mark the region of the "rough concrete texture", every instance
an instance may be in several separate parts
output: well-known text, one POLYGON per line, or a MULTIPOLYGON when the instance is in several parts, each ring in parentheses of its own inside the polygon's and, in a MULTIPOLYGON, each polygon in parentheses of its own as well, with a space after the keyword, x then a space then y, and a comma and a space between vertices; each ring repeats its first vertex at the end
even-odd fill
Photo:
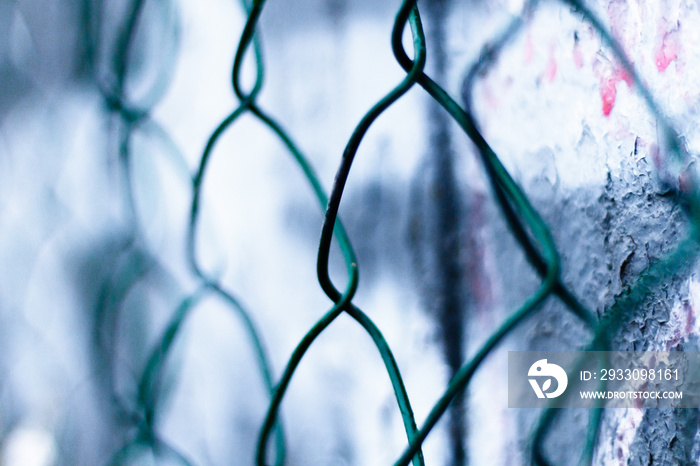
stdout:
MULTIPOLYGON (((670 167, 663 146, 664 135, 608 48, 601 45, 600 37, 579 14, 559 5, 549 3, 540 5, 520 35, 505 47, 493 69, 479 81, 474 93, 480 121, 488 141, 493 145, 551 229, 561 255, 563 281, 587 307, 602 317, 643 272, 663 258, 688 232, 688 221, 671 188, 682 182, 670 167)), ((699 54, 693 24, 698 24, 697 4, 684 2, 644 3, 612 1, 591 5, 622 45, 654 97, 679 126, 684 142, 690 149, 697 144, 697 130, 690 128, 683 116, 694 114, 698 105, 692 90, 697 71, 687 64, 699 54)), ((607 411, 595 458, 597 464, 686 464, 697 459, 698 412, 693 410, 633 412, 607 411)), ((690 295, 695 269, 695 257, 688 257, 686 262, 649 293, 638 308, 633 309, 614 336, 613 350, 679 350, 694 346, 696 321, 690 295)), ((553 298, 517 337, 520 349, 558 350, 582 348, 591 339, 584 326, 553 298)), ((490 280, 501 283, 499 297, 504 309, 514 309, 539 282, 502 223, 489 223, 497 272, 490 280)), ((587 415, 564 413, 560 422, 555 422, 544 445, 553 464, 575 464, 582 449, 587 415)), ((533 418, 524 413, 521 432, 528 434, 533 418)))

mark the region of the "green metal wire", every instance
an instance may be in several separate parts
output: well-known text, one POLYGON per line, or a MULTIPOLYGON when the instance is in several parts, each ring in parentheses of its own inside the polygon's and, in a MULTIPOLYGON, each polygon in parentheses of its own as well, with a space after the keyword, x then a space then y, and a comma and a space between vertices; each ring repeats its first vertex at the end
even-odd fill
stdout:
MULTIPOLYGON (((265 464, 266 445, 272 423, 276 417, 282 399, 297 367, 306 352, 316 338, 344 310, 359 323, 370 336, 380 352, 395 393, 409 441, 415 437, 416 424, 404 384, 397 365, 389 347, 378 328, 373 323, 360 309, 350 303, 356 289, 358 280, 358 269, 355 256, 342 224, 337 219, 341 197, 354 157, 367 130, 380 114, 408 91, 415 81, 415 76, 424 68, 426 53, 424 35, 414 1, 404 1, 396 17, 392 35, 392 42, 400 42, 405 25, 410 22, 414 43, 416 64, 403 81, 373 107, 358 124, 346 146, 330 198, 326 198, 315 176, 306 162, 301 163, 305 173, 312 184, 317 198, 322 206, 327 204, 318 253, 317 270, 320 285, 329 298, 335 302, 335 306, 322 317, 304 337, 293 353, 278 385, 260 435, 258 446, 257 462, 260 466, 265 464), (329 258, 331 241, 334 234, 339 240, 350 278, 346 292, 341 294, 333 284, 329 275, 329 258)), ((257 115, 275 131, 298 161, 304 160, 294 144, 273 121, 258 111, 257 115)), ((415 465, 425 464, 421 452, 417 450, 413 459, 415 465)))
MULTIPOLYGON (((344 310, 360 323, 370 336, 380 352, 395 391, 409 439, 415 427, 412 411, 397 365, 388 345, 379 330, 367 316, 354 306, 345 309, 354 294, 358 279, 356 259, 341 223, 335 226, 336 206, 332 221, 328 221, 322 236, 322 243, 327 240, 327 249, 320 248, 319 259, 319 279, 325 292, 337 303, 302 342, 295 354, 298 359, 290 365, 274 393, 271 408, 264 424, 258 451, 258 462, 264 463, 267 439, 277 416, 277 408, 300 358, 318 334, 344 310), (334 231, 339 242, 348 270, 349 280, 346 291, 342 296, 332 284, 328 275, 328 252, 334 231)), ((256 25, 265 2, 257 2, 252 5, 235 55, 232 80, 235 93, 240 100, 240 105, 219 125, 210 138, 201 160, 199 169, 194 178, 194 192, 190 220, 188 247, 188 257, 195 273, 213 286, 211 279, 206 277, 197 265, 195 255, 195 235, 200 193, 207 164, 217 139, 244 113, 249 112, 256 116, 280 137, 304 172, 321 204, 334 205, 333 197, 328 201, 315 174, 306 160, 293 142, 276 122, 256 105, 255 99, 262 88, 263 74, 261 51, 255 32, 256 25), (256 81, 250 93, 245 93, 240 86, 240 72, 245 52, 253 41, 256 61, 256 81)), ((355 152, 364 133, 374 119, 405 91, 406 89, 397 90, 366 119, 351 140, 351 150, 355 152)), ((259 365, 267 367, 266 360, 252 323, 245 312, 246 324, 258 350, 259 365)), ((401 28, 406 24, 410 7, 408 3, 397 18, 402 19, 401 28)), ((283 462, 284 450, 278 433, 277 463, 283 462)), ((415 36, 419 34, 420 24, 413 23, 415 36)), ((421 453, 416 456, 416 464, 423 464, 421 453)), ((269 370, 265 370, 266 383, 270 381, 269 370)), ((214 289, 222 291, 218 285, 214 289)))
MULTIPOLYGON (((255 39, 254 32, 257 20, 261 11, 261 4, 255 2, 251 9, 247 3, 242 3, 248 14, 248 19, 238 45, 234 62, 232 84, 235 92, 241 99, 239 106, 214 130, 207 143, 200 161, 199 167, 193 179, 193 194, 190 215, 187 244, 187 255, 192 271, 210 289, 224 299, 239 316, 248 335, 257 358, 257 363, 262 375, 265 385, 272 396, 274 390, 272 373, 268 355, 257 327, 249 311, 245 309, 238 298, 224 288, 215 278, 207 276, 198 264, 195 250, 196 246, 196 236, 201 192, 207 167, 214 148, 220 137, 241 115, 248 111, 262 86, 263 76, 263 66, 260 48, 255 40, 255 52, 256 80, 253 90, 245 97, 239 85, 241 64, 246 50, 251 41, 255 39)), ((277 423, 276 450, 276 464, 283 464, 285 456, 284 436, 281 423, 277 423)))
MULTIPOLYGON (((211 136, 201 160, 200 168, 194 179, 194 193, 191 214, 188 254, 194 270, 204 279, 204 274, 197 268, 194 252, 194 234, 199 203, 199 196, 207 163, 215 143, 223 132, 241 115, 247 111, 256 116, 280 137, 304 172, 321 204, 336 205, 334 214, 326 214, 326 226, 322 235, 322 243, 328 245, 324 251, 323 245, 319 250, 319 279, 325 292, 337 303, 301 343, 294 356, 274 394, 269 413, 264 425, 258 450, 258 462, 264 463, 267 438, 277 416, 277 408, 300 358, 318 334, 341 312, 345 310, 365 328, 379 350, 393 385, 409 438, 415 429, 415 423, 404 385, 394 358, 380 331, 367 316, 354 306, 347 306, 355 291, 358 279, 356 260, 342 224, 335 225, 340 194, 336 189, 337 201, 327 199, 316 176, 308 163, 296 146, 277 123, 255 104, 255 98, 262 87, 263 73, 260 47, 256 39, 255 30, 264 2, 255 2, 248 12, 248 16, 234 60, 233 77, 234 92, 241 101, 239 107, 220 124, 211 136), (333 232, 337 237, 348 268, 349 282, 345 293, 341 295, 333 285, 328 275, 328 252, 333 232), (245 52, 252 40, 254 44, 257 71, 255 85, 250 93, 244 93, 239 83, 240 70, 245 52)), ((356 151, 362 137, 373 120, 387 107, 408 89, 410 84, 396 90, 365 119, 351 140, 348 153, 356 151)), ((414 36, 420 36, 416 50, 417 56, 424 55, 422 32, 419 24, 413 21, 414 36)), ((401 31, 408 20, 411 4, 407 3, 398 15, 401 31)), ((283 452, 278 447, 277 456, 278 463, 283 457, 283 452)), ((416 456, 416 464, 423 464, 421 453, 416 456)))
MULTIPOLYGON (((256 103, 264 82, 264 69, 258 24, 265 5, 265 0, 242 1, 247 18, 236 48, 231 79, 232 90, 240 103, 211 133, 191 182, 192 194, 185 252, 191 270, 201 286, 181 302, 149 357, 139 379, 135 418, 138 425, 137 435, 113 456, 112 464, 123 464, 137 448, 148 447, 157 455, 172 458, 181 464, 192 464, 186 457, 157 437, 156 420, 162 395, 161 382, 169 354, 187 318, 206 294, 215 294, 240 318, 256 356, 258 367, 271 399, 259 434, 255 460, 259 466, 267 464, 269 439, 275 431, 275 464, 285 464, 286 448, 279 411, 296 370, 318 336, 343 312, 352 317, 371 338, 380 355, 393 389, 406 433, 407 445, 394 465, 424 466, 422 444, 456 397, 465 390, 477 370, 508 335, 539 310, 546 300, 555 296, 592 331, 588 350, 610 350, 610 339, 664 279, 684 269, 690 258, 697 257, 700 226, 700 184, 693 176, 689 192, 674 191, 691 222, 691 233, 670 254, 650 265, 599 319, 578 300, 560 277, 561 262, 550 230, 479 130, 472 104, 475 85, 496 61, 501 50, 511 42, 538 7, 538 0, 528 0, 522 11, 494 40, 485 45, 479 60, 470 67, 464 80, 464 106, 460 105, 443 88, 425 73, 426 43, 416 0, 404 0, 397 11, 391 36, 393 53, 407 76, 366 112, 355 128, 344 149, 329 197, 309 162, 281 124, 256 103), (384 111, 393 105, 416 84, 438 103, 475 146, 497 201, 511 231, 541 281, 534 292, 504 320, 479 349, 457 371, 419 429, 398 365, 378 326, 352 302, 359 284, 359 268, 352 244, 339 218, 340 205, 354 159, 366 133, 384 111), (320 287, 334 304, 301 338, 277 381, 259 328, 238 297, 200 267, 196 250, 200 205, 208 167, 220 137, 246 113, 253 116, 282 142, 303 174, 325 214, 318 247, 317 272, 320 287), (349 275, 342 291, 330 279, 329 266, 330 247, 335 238, 349 275), (252 88, 246 92, 241 83, 242 66, 252 46, 256 76, 252 88), (402 37, 407 24, 413 37, 413 59, 404 50, 402 37)), ((117 132, 124 178, 126 211, 132 214, 131 236, 124 250, 126 264, 133 263, 139 244, 140 227, 136 220, 130 169, 130 142, 133 131, 148 128, 176 154, 177 150, 167 134, 149 116, 150 109, 164 92, 173 63, 166 63, 148 99, 140 106, 128 101, 124 90, 129 66, 129 54, 146 0, 135 0, 117 44, 112 66, 116 82, 100 86, 108 106, 118 119, 117 132)), ((683 171, 690 159, 679 136, 656 102, 617 42, 583 3, 577 0, 562 0, 592 25, 635 83, 636 88, 657 120, 677 171, 683 171)), ((144 269, 115 272, 100 302, 119 302, 158 262, 144 252, 144 269)), ((554 406, 542 412, 533 437, 532 462, 548 465, 543 445, 560 411, 554 406)), ((581 463, 590 464, 602 417, 602 409, 592 409, 581 463)), ((107 305, 103 303, 97 313, 106 319, 107 305)))
MULTIPOLYGON (((91 68, 108 108, 114 116, 113 126, 118 144, 118 159, 122 177, 123 209, 126 216, 126 239, 123 243, 119 255, 119 266, 102 286, 95 314, 95 340, 102 351, 111 353, 110 371, 114 371, 116 364, 115 356, 117 343, 116 332, 121 305, 135 285, 139 283, 150 273, 156 272, 160 275, 168 275, 155 257, 146 251, 137 214, 133 189, 131 159, 132 155, 132 138, 135 132, 149 130, 172 147, 172 141, 150 117, 150 110, 162 96, 171 76, 174 65, 174 54, 162 53, 162 66, 155 81, 143 101, 139 103, 131 102, 126 91, 130 60, 137 28, 142 20, 146 0, 137 0, 130 3, 121 32, 117 37, 114 53, 109 62, 113 77, 112 82, 105 82, 101 79, 95 66, 91 68)), ((139 387, 138 412, 134 413, 114 390, 113 397, 126 417, 140 423, 136 437, 129 441, 112 456, 110 464, 127 464, 135 451, 140 447, 148 448, 157 457, 170 458, 183 465, 193 464, 183 455, 157 436, 153 420, 157 398, 157 387, 153 384, 160 380, 161 359, 151 357, 139 387)), ((173 338, 167 333, 161 341, 160 355, 165 356, 173 338)), ((102 11, 98 21, 107 21, 102 11)), ((99 41, 103 35, 95 34, 94 39, 99 41)), ((116 377, 112 374, 111 382, 116 384, 116 377)), ((94 51, 100 46, 93 46, 94 51)))
MULTIPOLYGON (((600 322, 595 322, 590 313, 583 310, 563 284, 557 283, 554 291, 570 309, 582 317, 595 331, 589 350, 607 350, 611 347, 609 339, 639 306, 654 286, 659 284, 662 278, 674 275, 683 265, 687 265, 689 257, 696 257, 698 248, 690 238, 678 244, 676 251, 671 253, 660 263, 653 264, 613 306, 604 313, 604 319, 600 322)), ((650 110, 659 123, 668 147, 678 166, 688 165, 688 156, 677 133, 662 112, 619 44, 605 28, 595 15, 578 0, 563 0, 571 5, 600 33, 604 43, 609 47, 631 77, 650 110)), ((538 2, 534 0, 525 5, 522 16, 515 19, 496 40, 485 47, 480 59, 471 69, 466 80, 467 96, 467 108, 470 104, 475 81, 494 61, 498 51, 518 33, 524 24, 523 17, 531 15, 538 2)), ((529 260, 539 273, 543 274, 544 264, 519 223, 502 198, 499 188, 495 187, 496 193, 506 213, 509 225, 523 247, 529 260)), ((556 404, 543 413, 535 433, 533 445, 533 461, 538 464, 548 464, 542 450, 544 438, 555 417, 561 411, 555 410, 556 404)), ((581 463, 590 464, 603 411, 599 407, 591 414, 585 451, 581 463)), ((685 198, 690 221, 696 223, 698 218, 697 214, 698 196, 696 191, 689 193, 677 193, 685 198)), ((698 185, 692 171, 693 181, 690 186, 695 189, 698 185)))
MULTIPOLYGON (((465 388, 476 370, 503 338, 536 310, 554 289, 559 281, 559 258, 549 229, 531 205, 522 191, 512 179, 477 128, 472 116, 457 104, 444 90, 422 71, 417 81, 435 101, 441 105, 470 138, 478 149, 492 184, 500 194, 501 205, 506 203, 511 207, 516 219, 526 225, 535 242, 545 266, 545 276, 538 290, 494 332, 471 360, 460 368, 449 383, 447 389, 434 406, 419 432, 395 464, 406 465, 438 421, 443 416, 452 400, 465 388)), ((408 71, 412 64, 400 43, 394 49, 395 56, 403 68, 408 71)), ((593 319, 588 312, 586 320, 593 319)))
MULTIPOLYGON (((559 259, 549 231, 502 165, 493 151, 477 129, 471 111, 464 111, 435 83, 424 74, 419 80, 420 85, 443 107, 462 128, 478 149, 500 204, 506 215, 509 225, 524 249, 528 258, 543 278, 541 288, 517 311, 496 330, 468 364, 462 367, 450 382, 445 393, 433 408, 415 440, 409 446, 395 465, 407 465, 409 457, 444 413, 451 400, 467 385, 473 373, 489 352, 499 343, 500 339, 533 311, 550 292, 556 293, 569 308, 595 330, 593 342, 596 349, 609 348, 608 335, 614 331, 607 320, 598 324, 593 314, 580 305, 558 278, 559 259)), ((667 139, 668 146, 680 161, 687 160, 676 131, 670 126, 619 45, 592 14, 579 1, 570 1, 601 34, 606 44, 610 47, 633 79, 652 112, 658 119, 667 139)), ((476 76, 484 71, 500 49, 516 34, 523 24, 522 18, 517 18, 496 41, 485 48, 482 58, 471 70, 467 78, 467 103, 471 101, 471 94, 476 76)), ((679 247, 682 253, 669 256, 668 262, 661 265, 662 273, 654 273, 653 268, 639 279, 630 292, 630 296, 644 297, 652 287, 653 278, 667 277, 676 267, 687 263, 689 249, 695 249, 692 244, 682 243, 679 247)), ((545 411, 536 433, 533 451, 533 460, 537 463, 546 464, 541 450, 544 434, 556 414, 552 409, 545 411)), ((601 409, 593 411, 583 462, 590 461, 601 417, 601 409)), ((411 62, 401 48, 395 51, 399 63, 407 70, 411 62)), ((606 313, 619 324, 624 321, 620 313, 614 309, 606 313)), ((689 197, 689 206, 697 211, 697 197, 693 192, 689 197)), ((536 6, 536 2, 528 2, 524 11, 529 14, 536 6)), ((637 308, 628 303, 617 306, 629 311, 637 308)))

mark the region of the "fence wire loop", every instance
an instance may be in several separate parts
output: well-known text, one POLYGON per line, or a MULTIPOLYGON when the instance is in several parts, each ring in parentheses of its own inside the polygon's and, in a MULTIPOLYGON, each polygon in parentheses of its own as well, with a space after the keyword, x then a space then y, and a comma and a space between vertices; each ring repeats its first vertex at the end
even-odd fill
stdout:
MULTIPOLYGON (((539 0, 528 0, 522 10, 500 34, 483 46, 480 56, 468 69, 462 85, 462 106, 425 72, 427 53, 426 40, 416 0, 403 0, 397 10, 390 38, 393 54, 406 76, 369 109, 356 125, 343 151, 329 196, 325 191, 306 156, 278 120, 261 108, 257 102, 264 85, 263 51, 258 31, 266 0, 241 1, 247 18, 235 51, 230 84, 239 103, 210 134, 194 174, 187 181, 192 191, 185 252, 190 272, 199 281, 196 291, 184 295, 150 354, 138 380, 136 399, 131 403, 119 401, 135 428, 135 435, 112 456, 112 464, 124 464, 142 447, 187 466, 192 462, 158 436, 157 418, 163 395, 162 381, 169 356, 183 326, 205 296, 216 296, 239 318, 255 353, 257 368, 271 398, 257 439, 255 462, 260 466, 268 464, 270 438, 274 437, 274 463, 284 465, 287 449, 280 410, 294 374, 315 341, 342 313, 346 313, 366 331, 381 357, 400 412, 406 436, 406 446, 394 466, 425 466, 421 445, 448 409, 452 401, 467 388, 474 374, 507 336, 537 312, 547 299, 557 299, 590 329, 589 350, 610 350, 611 337, 664 277, 679 270, 690 256, 696 257, 700 235, 700 183, 690 165, 692 160, 671 121, 667 119, 619 44, 581 0, 559 0, 572 8, 601 35, 602 41, 624 68, 662 130, 675 174, 688 172, 689 182, 683 187, 670 182, 691 223, 691 233, 670 254, 649 266, 599 318, 584 306, 560 277, 562 265, 551 231, 482 134, 472 105, 477 81, 486 77, 503 49, 511 43, 539 7, 539 0), (359 266, 353 247, 338 212, 355 157, 369 128, 416 84, 456 123, 475 148, 497 202, 516 241, 540 279, 536 288, 491 334, 483 345, 458 369, 419 428, 400 371, 390 347, 377 326, 353 301, 359 282, 359 266), (324 213, 318 245, 316 269, 319 285, 333 304, 301 338, 277 379, 264 340, 252 314, 237 295, 200 265, 197 250, 200 209, 207 171, 220 138, 247 113, 279 140, 297 165, 324 213), (348 275, 344 286, 338 286, 330 279, 329 260, 333 240, 339 245, 348 275), (252 52, 255 80, 250 91, 244 91, 241 77, 245 59, 252 52), (413 39, 412 59, 406 51, 402 39, 408 25, 413 39)), ((116 271, 103 289, 96 332, 103 352, 114 344, 119 304, 131 289, 151 272, 167 273, 144 245, 132 190, 131 165, 133 133, 152 125, 152 134, 174 147, 166 132, 149 116, 154 104, 139 106, 128 101, 125 90, 136 27, 142 22, 145 0, 134 0, 116 44, 111 67, 116 82, 98 87, 114 120, 125 190, 124 202, 129 220, 128 238, 121 252, 123 263, 140 263, 137 273, 116 271), (114 306, 117 317, 107 317, 114 306)), ((530 457, 535 464, 548 464, 543 444, 559 411, 552 409, 545 410, 536 426, 530 457)), ((591 413, 581 462, 590 464, 603 415, 600 407, 591 413)), ((167 83, 167 73, 161 73, 151 94, 160 96, 167 83)))

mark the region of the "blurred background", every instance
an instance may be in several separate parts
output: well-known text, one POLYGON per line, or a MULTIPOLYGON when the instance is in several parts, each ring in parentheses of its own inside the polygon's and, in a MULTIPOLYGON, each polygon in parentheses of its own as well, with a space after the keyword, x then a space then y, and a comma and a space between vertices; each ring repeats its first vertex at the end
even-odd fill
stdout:
MULTIPOLYGON (((317 284, 316 257, 323 214, 301 169, 276 134, 250 113, 243 114, 216 139, 198 197, 198 217, 191 224, 196 175, 211 134, 239 104, 231 86, 231 68, 246 18, 245 7, 232 0, 0 0, 0 462, 1 466, 129 464, 253 465, 259 432, 269 404, 269 387, 238 304, 246 310, 264 347, 274 385, 300 339, 333 305, 317 284), (207 278, 219 288, 201 289, 207 278)), ((622 46, 667 119, 660 120, 597 31, 576 8, 557 2, 420 0, 428 57, 426 72, 462 105, 469 100, 480 129, 551 229, 562 259, 562 280, 595 315, 603 316, 643 272, 674 248, 690 227, 676 192, 684 181, 668 164, 662 120, 674 125, 690 155, 698 149, 700 33, 697 1, 647 2, 603 0, 588 5, 622 46), (523 25, 472 83, 466 78, 485 46, 518 17, 523 25)), ((375 322, 395 356, 419 427, 457 370, 541 282, 501 213, 473 144, 426 93, 415 86, 372 125, 361 144, 339 210, 358 258, 360 283, 353 302, 375 322)), ((406 76, 392 54, 390 36, 399 3, 361 0, 269 0, 258 24, 265 72, 258 103, 290 135, 329 192, 347 140, 364 114, 406 76)), ((375 345, 358 323, 343 313, 319 336, 300 364, 281 406, 288 465, 392 465, 406 446, 406 436, 390 381, 375 345)), ((537 411, 507 409, 507 350, 581 350, 593 334, 559 301, 551 297, 492 353, 422 446, 428 465, 528 465, 537 411)), ((605 413, 593 460, 600 464, 689 464, 698 460, 698 410, 652 412, 619 409, 605 413)), ((648 294, 614 338, 615 350, 697 350, 699 286, 693 253, 648 294)), ((544 447, 553 464, 576 464, 583 448, 588 412, 564 412, 551 428, 544 447)), ((331 275, 340 290, 348 278, 336 244, 331 251, 331 275)), ((243 87, 252 89, 257 65, 249 52, 243 66, 243 87)))

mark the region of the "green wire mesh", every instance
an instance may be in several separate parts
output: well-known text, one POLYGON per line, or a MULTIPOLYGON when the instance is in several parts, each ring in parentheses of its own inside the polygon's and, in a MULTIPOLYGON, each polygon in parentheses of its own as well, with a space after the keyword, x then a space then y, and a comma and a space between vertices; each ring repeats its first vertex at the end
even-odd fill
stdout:
MULTIPOLYGON (((255 462, 259 465, 284 464, 286 446, 280 409, 297 368, 316 339, 343 313, 350 315, 372 339, 389 376, 405 429, 407 446, 394 465, 425 465, 421 447, 427 436, 446 412, 452 401, 465 390, 474 374, 501 342, 539 309, 545 300, 554 296, 591 329, 593 336, 587 348, 601 350, 610 349, 610 338, 663 278, 676 273, 687 258, 696 256, 699 198, 694 173, 685 173, 691 180, 673 193, 691 221, 691 234, 665 257, 653 263, 599 318, 584 307, 560 278, 560 258, 549 229, 481 133, 471 102, 476 82, 487 73, 538 6, 537 0, 528 0, 521 15, 487 45, 466 75, 465 105, 461 105, 425 72, 426 41, 416 0, 404 0, 398 8, 390 38, 394 56, 407 75, 360 119, 343 151, 330 195, 326 194, 310 163, 281 124, 257 103, 264 86, 262 47, 256 32, 266 1, 242 2, 247 18, 235 53, 231 85, 239 103, 213 131, 202 154, 197 171, 190 180, 192 190, 186 252, 190 270, 200 283, 198 290, 181 302, 149 357, 138 382, 136 413, 123 402, 124 413, 138 426, 138 434, 111 458, 114 465, 128 462, 131 452, 143 447, 151 449, 158 456, 188 465, 193 462, 157 436, 156 422, 165 369, 172 347, 188 317, 205 295, 216 294, 241 321, 254 351, 257 365, 271 399, 259 433, 255 462), (412 87, 422 88, 455 122, 477 150, 492 189, 510 229, 540 279, 539 287, 511 313, 454 375, 422 424, 418 426, 398 365, 386 340, 374 322, 353 302, 359 279, 359 266, 351 242, 337 214, 357 150, 371 125, 412 87), (280 140, 299 168, 325 215, 318 247, 317 268, 318 284, 333 304, 300 340, 279 377, 272 368, 262 333, 255 323, 254 313, 243 306, 240 299, 200 265, 195 246, 199 224, 201 194, 216 143, 244 115, 251 115, 280 140), (340 248, 348 276, 347 284, 338 286, 329 275, 330 248, 334 238, 340 248), (256 75, 251 91, 244 91, 240 76, 245 56, 253 53, 256 75), (413 50, 407 53, 401 39, 407 26, 411 31, 413 50)), ((97 338, 105 352, 114 341, 114 312, 109 303, 119 302, 146 274, 160 266, 144 247, 135 211, 131 182, 131 143, 136 131, 162 141, 176 157, 181 157, 166 132, 149 116, 167 85, 174 58, 165 54, 159 76, 142 104, 131 102, 125 89, 134 37, 147 0, 132 1, 127 21, 117 41, 111 66, 111 83, 101 83, 102 93, 114 116, 113 130, 117 140, 125 188, 124 210, 131 213, 129 238, 122 250, 124 267, 117 269, 102 291, 98 314, 97 338)), ((564 1, 599 33, 603 41, 626 71, 657 121, 668 148, 667 162, 677 175, 691 160, 676 130, 672 127, 617 42, 596 17, 580 0, 564 1)), ((531 445, 533 463, 549 464, 542 446, 559 411, 553 407, 542 414, 531 445)), ((603 413, 599 406, 589 418, 587 440, 580 462, 590 465, 603 413)), ((151 0, 167 7, 167 0, 151 0)))

